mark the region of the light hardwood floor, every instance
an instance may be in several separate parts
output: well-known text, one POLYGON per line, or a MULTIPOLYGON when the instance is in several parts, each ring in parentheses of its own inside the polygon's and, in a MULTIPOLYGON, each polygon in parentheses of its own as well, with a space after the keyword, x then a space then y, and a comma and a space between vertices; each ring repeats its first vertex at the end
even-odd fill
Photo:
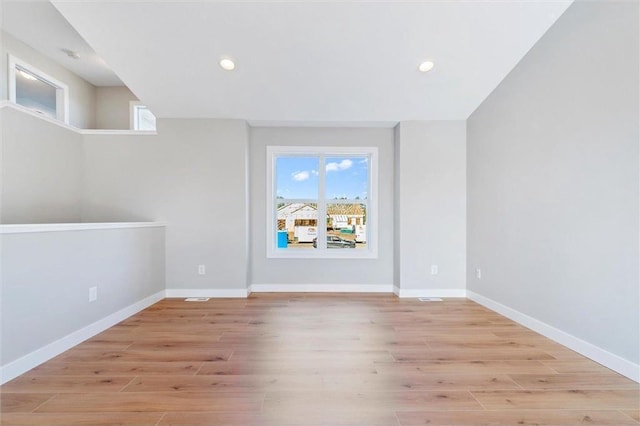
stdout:
POLYGON ((181 299, 166 299, 1 387, 2 425, 129 425, 288 426, 333 425, 376 426, 443 425, 640 425, 639 385, 473 302, 463 299, 450 299, 440 302, 422 302, 386 295, 337 294, 263 294, 244 299, 217 299, 206 302, 186 302, 181 299))

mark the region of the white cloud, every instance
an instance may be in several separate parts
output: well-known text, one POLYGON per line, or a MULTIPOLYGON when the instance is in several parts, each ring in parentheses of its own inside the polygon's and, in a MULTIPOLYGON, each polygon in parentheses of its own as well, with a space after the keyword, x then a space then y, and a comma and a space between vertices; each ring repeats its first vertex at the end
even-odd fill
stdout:
POLYGON ((316 170, 311 170, 311 173, 316 176, 320 175, 318 174, 320 173, 316 170))
POLYGON ((335 162, 327 163, 326 166, 326 170, 327 172, 334 171, 339 171, 346 170, 352 167, 353 163, 352 160, 347 159, 343 159, 340 163, 335 162))
POLYGON ((303 181, 308 179, 309 177, 309 172, 307 171, 298 171, 300 172, 296 172, 292 173, 292 176, 293 180, 298 181, 303 181))

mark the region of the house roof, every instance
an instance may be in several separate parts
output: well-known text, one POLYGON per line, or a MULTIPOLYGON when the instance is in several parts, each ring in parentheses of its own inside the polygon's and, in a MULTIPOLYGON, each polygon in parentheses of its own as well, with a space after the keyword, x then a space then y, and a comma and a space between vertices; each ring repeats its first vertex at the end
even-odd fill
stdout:
MULTIPOLYGON (((338 215, 355 216, 364 216, 365 210, 361 204, 350 204, 335 203, 331 204, 327 204, 327 215, 332 216, 338 215)), ((278 215, 287 214, 293 214, 305 210, 317 210, 317 206, 315 204, 305 203, 292 203, 288 204, 284 204, 278 208, 278 215)))
POLYGON ((277 212, 278 216, 283 216, 292 215, 297 213, 310 212, 317 212, 317 206, 313 204, 305 203, 287 203, 277 208, 277 212))
POLYGON ((360 204, 327 204, 327 214, 330 216, 342 215, 351 216, 364 216, 365 212, 364 207, 360 204))

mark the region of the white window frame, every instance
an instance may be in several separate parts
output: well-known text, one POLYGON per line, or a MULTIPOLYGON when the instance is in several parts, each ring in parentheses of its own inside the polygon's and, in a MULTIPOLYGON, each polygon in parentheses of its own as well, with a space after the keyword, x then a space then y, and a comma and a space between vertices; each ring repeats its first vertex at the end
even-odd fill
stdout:
MULTIPOLYGON (((147 105, 139 101, 130 101, 130 115, 129 113, 130 121, 130 130, 143 131, 138 129, 139 124, 138 121, 138 114, 136 113, 137 107, 143 106, 148 109, 147 105)), ((157 131, 155 130, 143 130, 146 131, 157 131)))
POLYGON ((8 85, 9 101, 17 105, 16 80, 17 67, 35 76, 40 80, 52 86, 56 89, 56 119, 66 124, 69 124, 69 90, 68 85, 52 77, 24 61, 8 53, 8 85))
POLYGON ((266 159, 266 228, 267 258, 291 258, 350 259, 367 259, 378 258, 378 147, 336 147, 314 146, 267 146, 266 159), (321 246, 315 249, 278 249, 276 232, 277 226, 277 202, 300 202, 300 200, 276 199, 276 159, 280 156, 297 156, 318 156, 320 161, 319 167, 318 206, 318 241, 326 241, 326 228, 322 214, 326 211, 326 204, 352 204, 355 200, 335 200, 326 198, 325 189, 325 182, 324 159, 332 157, 367 157, 369 161, 369 179, 367 193, 367 248, 359 249, 329 249, 321 246))

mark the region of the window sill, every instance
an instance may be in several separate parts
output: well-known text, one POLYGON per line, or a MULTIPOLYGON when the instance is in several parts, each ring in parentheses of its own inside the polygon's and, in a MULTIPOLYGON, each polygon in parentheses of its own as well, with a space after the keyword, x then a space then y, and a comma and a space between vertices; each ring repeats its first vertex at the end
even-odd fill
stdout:
POLYGON ((36 112, 31 109, 7 100, 0 101, 0 108, 10 108, 53 124, 79 134, 88 135, 144 135, 153 136, 157 135, 157 131, 138 131, 134 130, 96 129, 81 129, 54 118, 45 116, 36 112))
POLYGON ((377 251, 373 249, 350 249, 338 249, 322 251, 316 251, 312 249, 292 249, 270 250, 267 253, 267 258, 272 259, 330 259, 334 260, 347 259, 377 259, 378 255, 377 251))

